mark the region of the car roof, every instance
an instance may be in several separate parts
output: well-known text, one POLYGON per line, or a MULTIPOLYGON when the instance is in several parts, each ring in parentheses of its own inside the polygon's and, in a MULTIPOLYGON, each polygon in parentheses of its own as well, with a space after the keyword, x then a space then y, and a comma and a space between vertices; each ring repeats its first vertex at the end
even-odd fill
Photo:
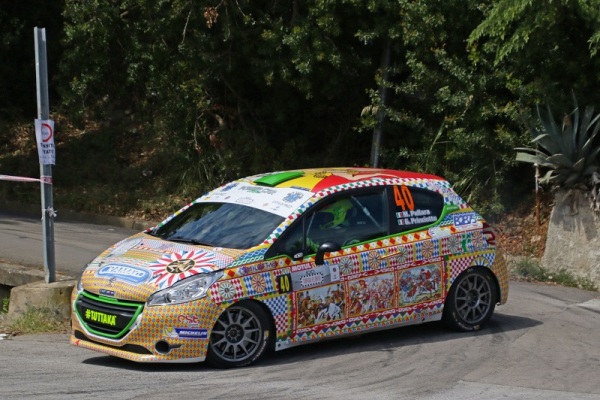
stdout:
POLYGON ((256 184, 263 186, 282 188, 294 188, 306 190, 315 193, 337 186, 347 184, 358 184, 380 180, 393 180, 397 179, 418 180, 426 180, 445 181, 445 179, 435 175, 413 172, 378 168, 360 167, 341 167, 339 168, 314 168, 298 170, 282 171, 258 175, 246 178, 248 180, 256 184))

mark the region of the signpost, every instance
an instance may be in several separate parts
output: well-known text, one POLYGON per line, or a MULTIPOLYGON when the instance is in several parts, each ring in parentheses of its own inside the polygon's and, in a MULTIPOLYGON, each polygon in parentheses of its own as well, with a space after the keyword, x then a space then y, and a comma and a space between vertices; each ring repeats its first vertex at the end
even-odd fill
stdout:
POLYGON ((54 129, 54 123, 49 118, 48 82, 47 71, 46 40, 45 28, 34 27, 35 51, 38 118, 35 122, 35 127, 40 165, 41 208, 42 214, 44 246, 44 259, 45 279, 46 283, 56 282, 55 274, 54 219, 56 215, 53 206, 52 183, 52 166, 55 162, 54 129))

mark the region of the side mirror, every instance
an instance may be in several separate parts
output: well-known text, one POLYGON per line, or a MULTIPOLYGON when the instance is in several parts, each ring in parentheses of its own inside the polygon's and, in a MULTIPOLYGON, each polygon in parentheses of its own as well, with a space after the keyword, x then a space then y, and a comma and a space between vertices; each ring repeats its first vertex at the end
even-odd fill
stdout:
POLYGON ((325 253, 335 252, 341 250, 341 246, 338 244, 334 242, 323 242, 325 243, 321 244, 316 253, 315 259, 315 263, 318 267, 319 266, 324 264, 324 257, 325 253))

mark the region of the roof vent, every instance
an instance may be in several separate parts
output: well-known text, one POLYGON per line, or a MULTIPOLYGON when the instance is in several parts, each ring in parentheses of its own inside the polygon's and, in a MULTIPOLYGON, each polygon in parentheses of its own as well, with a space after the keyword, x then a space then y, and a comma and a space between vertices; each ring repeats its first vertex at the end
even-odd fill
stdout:
POLYGON ((260 178, 254 181, 254 183, 267 186, 272 186, 270 187, 276 186, 286 181, 300 177, 304 175, 304 172, 300 171, 289 171, 287 172, 281 172, 267 175, 260 178))

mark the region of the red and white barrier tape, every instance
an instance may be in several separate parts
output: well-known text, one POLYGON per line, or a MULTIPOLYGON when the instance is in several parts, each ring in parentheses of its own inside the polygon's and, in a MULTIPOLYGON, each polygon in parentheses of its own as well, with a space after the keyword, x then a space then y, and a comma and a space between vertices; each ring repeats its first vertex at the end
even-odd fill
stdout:
POLYGON ((6 175, 0 175, 0 180, 10 181, 21 182, 40 182, 40 179, 34 178, 22 177, 6 175))

